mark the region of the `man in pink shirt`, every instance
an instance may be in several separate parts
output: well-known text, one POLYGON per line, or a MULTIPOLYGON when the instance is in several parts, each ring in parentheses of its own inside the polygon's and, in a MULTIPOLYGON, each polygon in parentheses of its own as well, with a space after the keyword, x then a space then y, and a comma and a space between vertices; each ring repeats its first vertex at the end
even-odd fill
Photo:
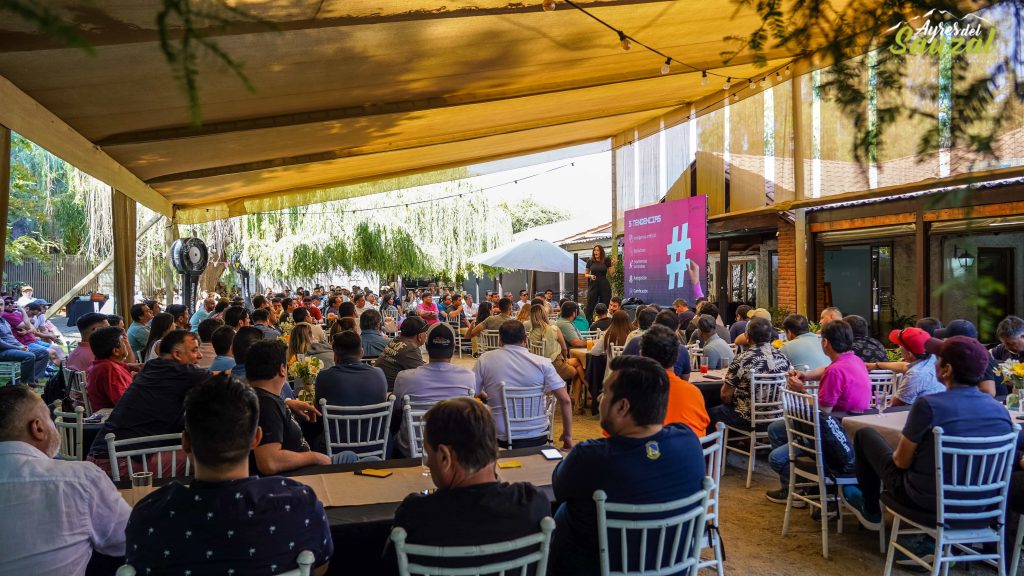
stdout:
POLYGON ((77 319, 76 325, 81 335, 81 341, 68 357, 65 363, 66 367, 76 371, 86 371, 92 364, 95 358, 89 344, 89 338, 94 331, 109 326, 107 316, 99 313, 92 312, 83 315, 77 319))
POLYGON ((87 371, 87 389, 91 406, 94 411, 106 408, 113 408, 131 384, 133 376, 125 361, 130 351, 127 337, 121 328, 113 327, 103 327, 94 331, 89 338, 89 345, 96 358, 87 371))
POLYGON ((429 326, 439 322, 439 313, 438 306, 432 302, 432 292, 424 292, 421 303, 416 308, 417 315, 424 319, 429 326))
MULTIPOLYGON (((822 413, 829 414, 834 411, 840 412, 861 413, 869 409, 872 389, 866 364, 851 351, 854 341, 852 328, 844 320, 833 320, 821 328, 821 348, 832 362, 827 366, 804 372, 794 370, 789 372, 789 389, 803 393, 807 392, 804 383, 810 381, 819 381, 818 394, 819 405, 822 413)), ((772 450, 769 456, 769 464, 780 476, 783 488, 767 492, 768 501, 785 504, 788 496, 789 474, 789 453, 785 422, 780 420, 769 425, 767 431, 772 450)))

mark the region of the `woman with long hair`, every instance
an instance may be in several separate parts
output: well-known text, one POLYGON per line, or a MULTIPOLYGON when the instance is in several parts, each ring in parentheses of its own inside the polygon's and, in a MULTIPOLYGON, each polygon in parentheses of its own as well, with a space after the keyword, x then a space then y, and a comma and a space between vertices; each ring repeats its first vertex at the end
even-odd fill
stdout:
POLYGON ((594 309, 598 303, 610 304, 611 295, 611 287, 608 275, 615 272, 610 258, 606 256, 603 246, 595 245, 592 250, 592 256, 587 261, 585 275, 590 281, 587 292, 587 303, 585 313, 585 318, 588 323, 593 320, 594 309))
POLYGON ((526 322, 530 320, 532 304, 524 304, 520 309, 515 319, 525 324, 526 322))
POLYGON ((416 304, 416 293, 412 290, 407 290, 406 294, 402 301, 402 307, 407 314, 410 310, 415 310, 416 304))
POLYGON ((304 357, 313 341, 312 330, 310 325, 303 323, 299 323, 294 326, 290 334, 287 355, 289 366, 301 357, 304 357))
POLYGON ((530 317, 531 329, 527 336, 529 343, 535 345, 540 343, 543 347, 543 355, 551 360, 560 377, 572 386, 574 391, 581 391, 585 378, 583 366, 576 358, 567 358, 568 350, 562 332, 555 326, 549 323, 544 307, 528 305, 530 309, 530 317))
POLYGON ((159 355, 156 351, 158 342, 169 332, 174 328, 174 318, 170 313, 163 312, 154 316, 151 322, 150 329, 150 336, 143 350, 143 362, 146 362, 159 355))

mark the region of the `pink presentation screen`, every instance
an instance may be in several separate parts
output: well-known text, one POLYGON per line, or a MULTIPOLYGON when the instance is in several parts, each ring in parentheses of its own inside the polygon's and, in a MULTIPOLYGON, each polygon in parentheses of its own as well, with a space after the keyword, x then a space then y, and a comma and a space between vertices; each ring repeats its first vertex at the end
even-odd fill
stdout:
POLYGON ((703 285, 707 277, 707 254, 706 249, 707 217, 706 196, 697 196, 626 211, 624 215, 624 285, 626 297, 636 297, 647 303, 670 305, 676 298, 684 298, 692 307, 695 299, 705 295, 703 285))

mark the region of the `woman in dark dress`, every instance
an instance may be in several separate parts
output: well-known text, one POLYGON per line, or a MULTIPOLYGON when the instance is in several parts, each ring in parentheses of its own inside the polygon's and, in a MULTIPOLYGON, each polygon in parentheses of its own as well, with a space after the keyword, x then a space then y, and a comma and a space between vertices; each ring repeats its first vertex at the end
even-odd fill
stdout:
POLYGON ((590 323, 593 319, 594 309, 598 303, 610 304, 611 286, 607 276, 613 272, 611 259, 606 256, 603 246, 597 245, 593 247, 592 256, 588 261, 585 275, 590 280, 587 293, 586 320, 590 323))

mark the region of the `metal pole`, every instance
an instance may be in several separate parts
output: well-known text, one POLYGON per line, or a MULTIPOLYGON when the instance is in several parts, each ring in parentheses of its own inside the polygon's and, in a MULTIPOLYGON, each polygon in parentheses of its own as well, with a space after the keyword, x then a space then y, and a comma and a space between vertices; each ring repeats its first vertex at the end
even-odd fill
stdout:
POLYGON ((11 163, 11 131, 7 127, 0 125, 0 281, 2 281, 3 269, 5 261, 10 185, 11 163))
POLYGON ((573 285, 573 302, 579 302, 578 294, 579 290, 579 280, 578 276, 579 260, 579 254, 574 252, 573 285))

